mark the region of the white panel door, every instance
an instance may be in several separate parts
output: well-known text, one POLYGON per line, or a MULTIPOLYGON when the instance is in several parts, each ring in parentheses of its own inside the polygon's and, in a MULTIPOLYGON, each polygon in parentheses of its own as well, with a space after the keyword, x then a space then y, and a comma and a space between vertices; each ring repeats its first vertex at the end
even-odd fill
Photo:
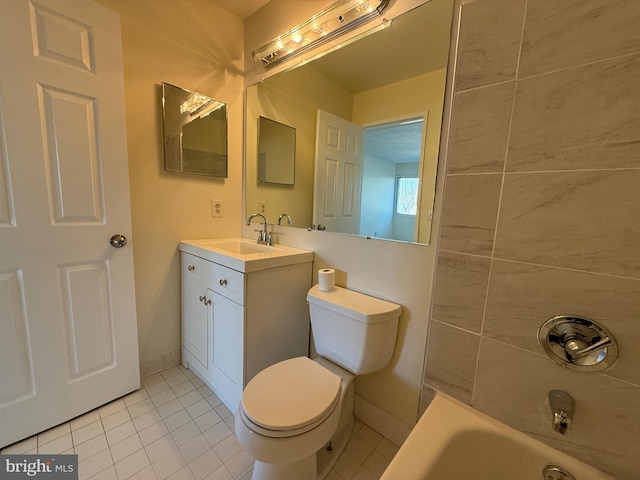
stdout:
POLYGON ((63 422, 136 389, 139 385, 138 353, 131 244, 116 249, 109 244, 113 234, 131 235, 120 31, 118 15, 90 0, 0 0, 0 218, 0 440, 1 447, 63 422))
POLYGON ((364 157, 363 150, 363 128, 322 110, 318 110, 316 130, 316 146, 313 217, 316 228, 345 233, 359 234, 361 205, 362 174, 364 157))

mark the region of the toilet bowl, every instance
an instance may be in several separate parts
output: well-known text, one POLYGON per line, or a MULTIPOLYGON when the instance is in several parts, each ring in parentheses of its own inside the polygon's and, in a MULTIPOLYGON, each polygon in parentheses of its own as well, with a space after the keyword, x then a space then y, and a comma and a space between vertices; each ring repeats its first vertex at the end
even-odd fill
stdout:
POLYGON ((356 374, 371 373, 387 365, 393 352, 400 309, 396 304, 337 287, 330 292, 322 292, 315 286, 308 293, 312 329, 317 352, 321 355, 312 360, 306 357, 297 357, 279 362, 258 373, 246 386, 235 417, 235 430, 239 443, 255 460, 252 480, 317 480, 325 477, 344 447, 353 425, 353 379, 356 374))
MULTIPOLYGON (((322 359, 312 360, 306 357, 298 357, 275 364, 259 373, 246 387, 235 417, 235 431, 239 442, 256 461, 253 478, 263 480, 316 480, 318 467, 316 453, 334 437, 341 419, 345 397, 352 392, 351 381, 355 376, 333 365, 332 371, 322 365, 322 359)), ((351 406, 346 408, 352 416, 353 397, 351 393, 351 406)))

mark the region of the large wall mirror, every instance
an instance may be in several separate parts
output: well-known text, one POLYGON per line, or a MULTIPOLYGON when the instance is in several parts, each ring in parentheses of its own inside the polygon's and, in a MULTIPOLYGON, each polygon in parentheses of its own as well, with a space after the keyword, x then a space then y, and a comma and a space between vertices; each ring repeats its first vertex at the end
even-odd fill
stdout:
POLYGON ((226 178, 228 162, 227 145, 227 111, 226 104, 204 95, 162 82, 163 131, 163 139, 165 170, 173 172, 188 173, 226 178))
POLYGON ((431 223, 446 78, 453 0, 432 0, 393 19, 389 26, 298 67, 273 76, 247 88, 246 129, 245 207, 248 214, 258 211, 265 213, 269 222, 275 222, 284 211, 291 217, 293 227, 309 228, 426 244, 430 241, 431 223), (257 125, 260 116, 295 128, 295 185, 278 185, 260 182, 257 177, 259 169, 255 162, 259 161, 257 125))

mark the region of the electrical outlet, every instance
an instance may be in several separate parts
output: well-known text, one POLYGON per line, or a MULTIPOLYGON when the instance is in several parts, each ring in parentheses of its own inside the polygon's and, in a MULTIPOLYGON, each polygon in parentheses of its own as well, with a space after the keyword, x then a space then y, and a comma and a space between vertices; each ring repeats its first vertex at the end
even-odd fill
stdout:
POLYGON ((258 213, 263 214, 263 215, 266 214, 267 205, 266 201, 258 201, 258 213))
POLYGON ((211 202, 211 214, 212 218, 222 218, 223 216, 223 202, 222 200, 218 200, 212 199, 211 202))

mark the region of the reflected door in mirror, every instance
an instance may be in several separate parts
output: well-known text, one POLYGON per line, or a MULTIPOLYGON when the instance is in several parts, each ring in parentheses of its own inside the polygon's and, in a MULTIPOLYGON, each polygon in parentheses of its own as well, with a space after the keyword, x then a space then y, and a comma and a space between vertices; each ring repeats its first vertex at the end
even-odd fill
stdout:
POLYGON ((317 119, 315 176, 314 197, 314 224, 318 226, 323 225, 319 229, 345 233, 358 234, 360 229, 361 195, 363 166, 362 127, 319 109, 317 119))

